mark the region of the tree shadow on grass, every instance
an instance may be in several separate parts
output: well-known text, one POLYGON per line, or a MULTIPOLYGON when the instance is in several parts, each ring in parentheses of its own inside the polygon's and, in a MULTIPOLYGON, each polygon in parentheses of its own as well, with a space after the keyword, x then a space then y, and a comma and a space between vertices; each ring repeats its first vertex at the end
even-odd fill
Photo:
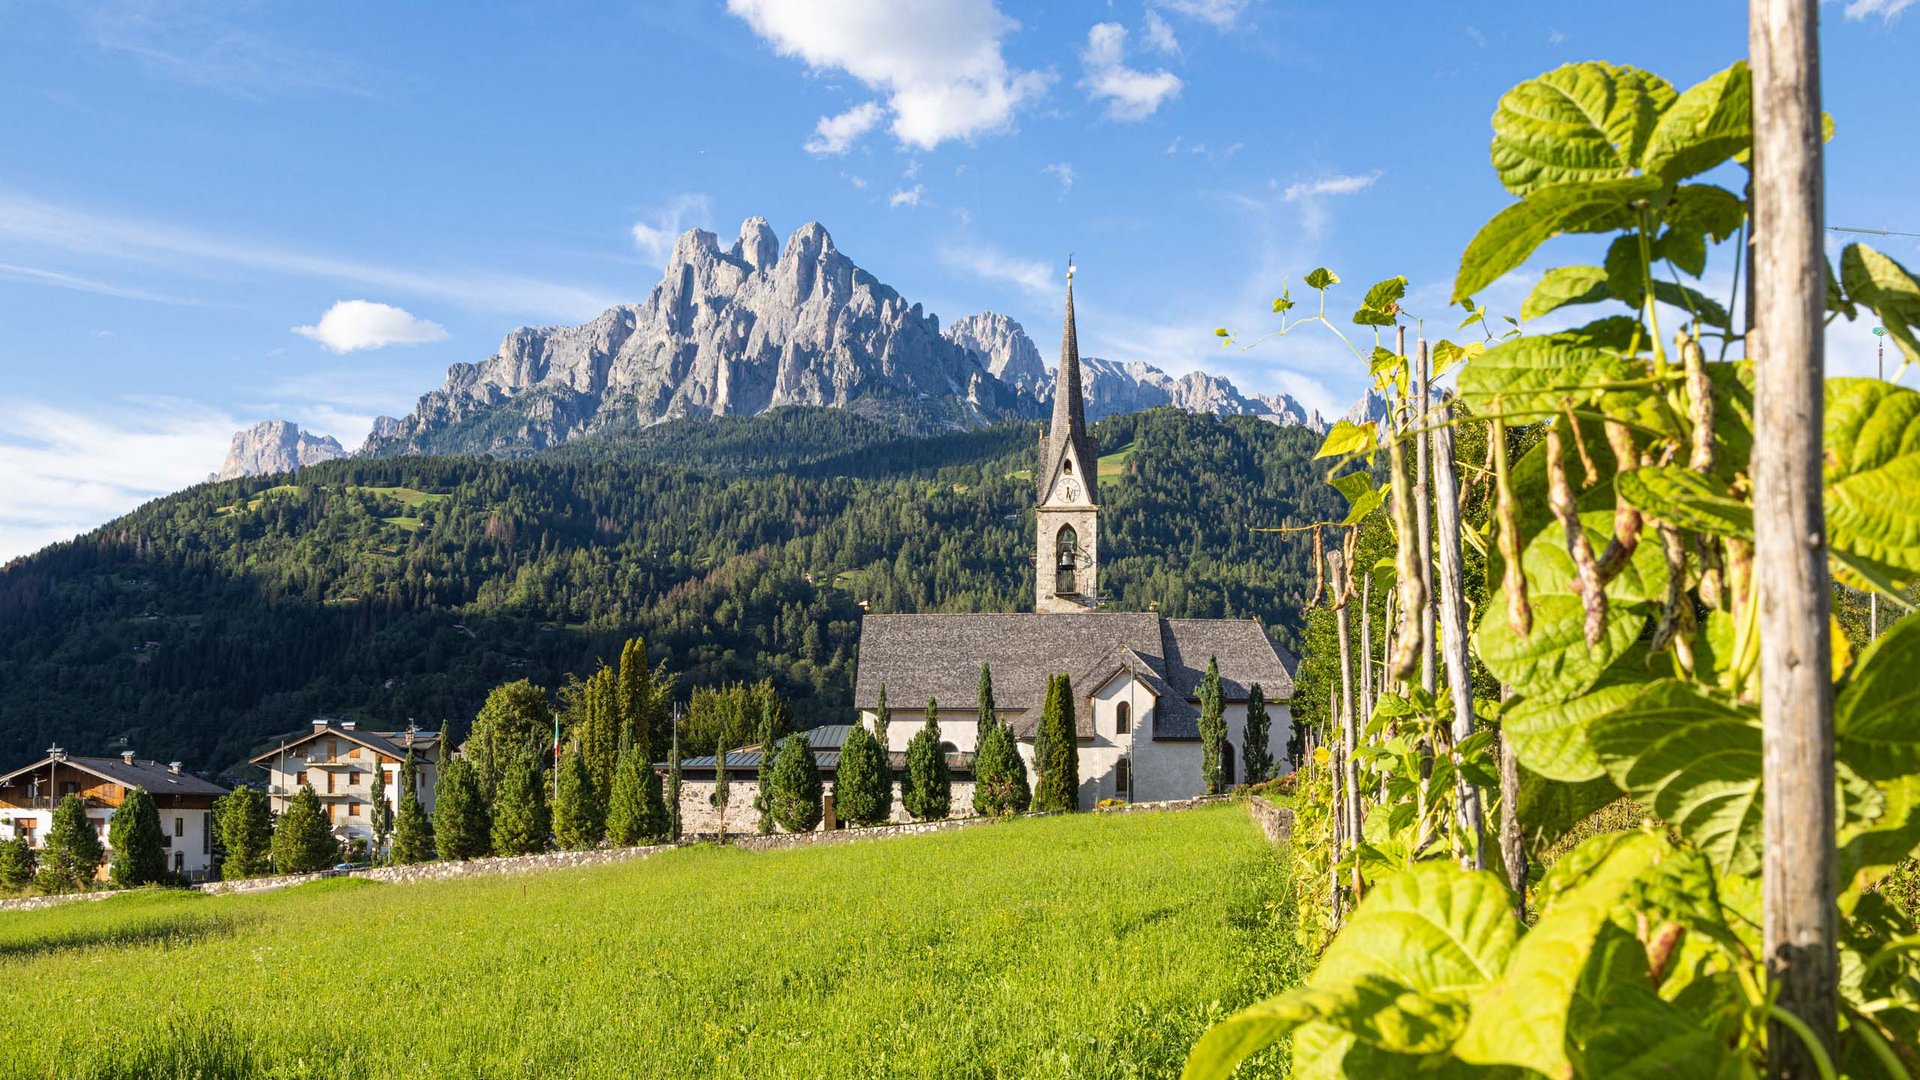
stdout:
POLYGON ((233 936, 248 920, 228 915, 182 913, 107 925, 78 927, 13 938, 0 937, 0 962, 28 959, 99 947, 122 948, 156 945, 168 948, 184 947, 206 941, 233 936))

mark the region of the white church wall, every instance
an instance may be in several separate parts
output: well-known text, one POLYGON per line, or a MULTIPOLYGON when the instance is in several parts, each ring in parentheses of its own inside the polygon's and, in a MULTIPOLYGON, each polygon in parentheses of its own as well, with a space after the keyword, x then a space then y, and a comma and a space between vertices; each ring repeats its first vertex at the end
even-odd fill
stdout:
MULTIPOLYGON (((942 741, 962 752, 973 752, 978 744, 978 719, 976 711, 940 709, 937 716, 942 741)), ((916 709, 892 708, 886 736, 889 751, 905 753, 912 738, 924 726, 925 712, 923 705, 916 709)), ((871 710, 862 710, 859 721, 871 728, 877 714, 871 710)))

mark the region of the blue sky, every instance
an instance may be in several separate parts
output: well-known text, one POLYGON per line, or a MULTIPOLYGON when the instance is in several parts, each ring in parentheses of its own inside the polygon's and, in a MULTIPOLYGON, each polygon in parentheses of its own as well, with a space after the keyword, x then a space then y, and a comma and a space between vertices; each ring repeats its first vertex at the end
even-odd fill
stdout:
MULTIPOLYGON (((580 322, 653 286, 674 231, 695 224, 731 237, 744 216, 765 215, 781 235, 819 219, 854 260, 946 320, 989 308, 1016 316, 1051 351, 1065 254, 1076 251, 1083 350, 1179 371, 1200 367, 1337 412, 1362 391, 1362 373, 1324 336, 1295 337, 1248 352, 1219 349, 1211 328, 1262 329, 1282 279, 1324 262, 1346 278, 1350 302, 1369 281, 1400 272, 1412 279, 1410 310, 1439 320, 1460 248, 1507 200, 1487 165, 1488 116, 1507 86, 1575 58, 1643 65, 1684 87, 1745 53, 1745 4, 1723 2, 1295 4, 1281 0, 1127 0, 1039 5, 1003 0, 722 0, 613 5, 167 2, 0 3, 0 561, 92 526, 217 468, 230 432, 259 419, 288 418, 357 447, 375 414, 403 412, 455 362, 482 360, 516 325, 580 322)), ((1828 158, 1828 222, 1920 232, 1911 113, 1914 0, 1845 0, 1824 6, 1825 102, 1840 124, 1828 158)), ((1864 327, 1835 333, 1835 370, 1872 367, 1864 327)), ((1514 311, 1528 284, 1522 275, 1485 298, 1514 311)), ((1909 265, 1920 259, 1912 239, 1883 243, 1909 265)))

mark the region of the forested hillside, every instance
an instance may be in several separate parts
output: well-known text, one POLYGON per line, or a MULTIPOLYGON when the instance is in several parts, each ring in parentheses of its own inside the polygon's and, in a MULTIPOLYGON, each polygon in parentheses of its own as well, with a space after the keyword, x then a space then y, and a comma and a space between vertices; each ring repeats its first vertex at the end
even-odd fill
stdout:
MULTIPOLYGON (((382 726, 470 719, 490 686, 519 676, 556 686, 568 672, 587 673, 637 632, 688 686, 769 675, 792 699, 799 723, 823 722, 847 706, 862 607, 874 611, 1025 610, 1031 603, 1032 460, 1038 425, 1016 424, 918 439, 844 411, 792 408, 758 417, 679 422, 637 433, 608 433, 522 460, 405 457, 321 463, 298 474, 205 484, 153 502, 108 526, 0 569, 0 761, 13 761, 54 741, 78 752, 130 748, 211 768, 234 764, 258 741, 326 713, 382 726)), ((1310 462, 1319 437, 1308 430, 1159 409, 1097 424, 1104 458, 1103 586, 1110 607, 1192 616, 1258 615, 1291 645, 1312 577, 1305 548, 1251 528, 1337 513, 1337 497, 1310 462)))

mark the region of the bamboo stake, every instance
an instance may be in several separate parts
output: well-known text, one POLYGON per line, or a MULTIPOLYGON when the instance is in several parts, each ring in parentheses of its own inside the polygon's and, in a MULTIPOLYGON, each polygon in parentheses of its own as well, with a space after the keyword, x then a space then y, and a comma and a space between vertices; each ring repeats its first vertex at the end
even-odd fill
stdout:
MULTIPOLYGON (((1752 471, 1755 536, 1753 573, 1759 604, 1764 770, 1764 947, 1778 1003, 1832 1052, 1837 1030, 1836 964, 1833 905, 1835 817, 1829 590, 1822 495, 1823 343, 1826 267, 1822 244, 1822 128, 1818 69, 1817 0, 1750 0, 1750 46, 1753 89, 1753 332, 1747 345, 1757 373, 1752 471)), ((1776 1021, 1769 1027, 1769 1076, 1800 1079, 1817 1075, 1813 1053, 1789 1027, 1776 1021)))
MULTIPOLYGON (((1435 592, 1434 588, 1432 502, 1434 479, 1430 466, 1429 439, 1420 438, 1416 447, 1416 473, 1414 486, 1418 545, 1418 564, 1426 602, 1420 613, 1421 633, 1421 687, 1430 694, 1436 691, 1435 640, 1435 592)), ((1416 410, 1412 418, 1414 431, 1428 429, 1431 412, 1428 345, 1423 336, 1417 339, 1415 363, 1416 410)), ((1404 327, 1400 338, 1404 342, 1404 327)))
MULTIPOLYGON (((1439 423, 1431 432, 1436 507, 1438 519, 1438 585, 1440 596, 1440 617, 1445 640, 1444 658, 1453 710, 1451 729, 1452 743, 1456 747, 1473 733, 1473 720, 1465 603, 1463 593, 1463 564, 1458 494, 1450 419, 1451 405, 1439 405, 1439 423)), ((1484 869, 1484 827, 1479 790, 1457 773, 1456 790, 1460 822, 1472 838, 1471 851, 1461 859, 1463 868, 1484 869)))

